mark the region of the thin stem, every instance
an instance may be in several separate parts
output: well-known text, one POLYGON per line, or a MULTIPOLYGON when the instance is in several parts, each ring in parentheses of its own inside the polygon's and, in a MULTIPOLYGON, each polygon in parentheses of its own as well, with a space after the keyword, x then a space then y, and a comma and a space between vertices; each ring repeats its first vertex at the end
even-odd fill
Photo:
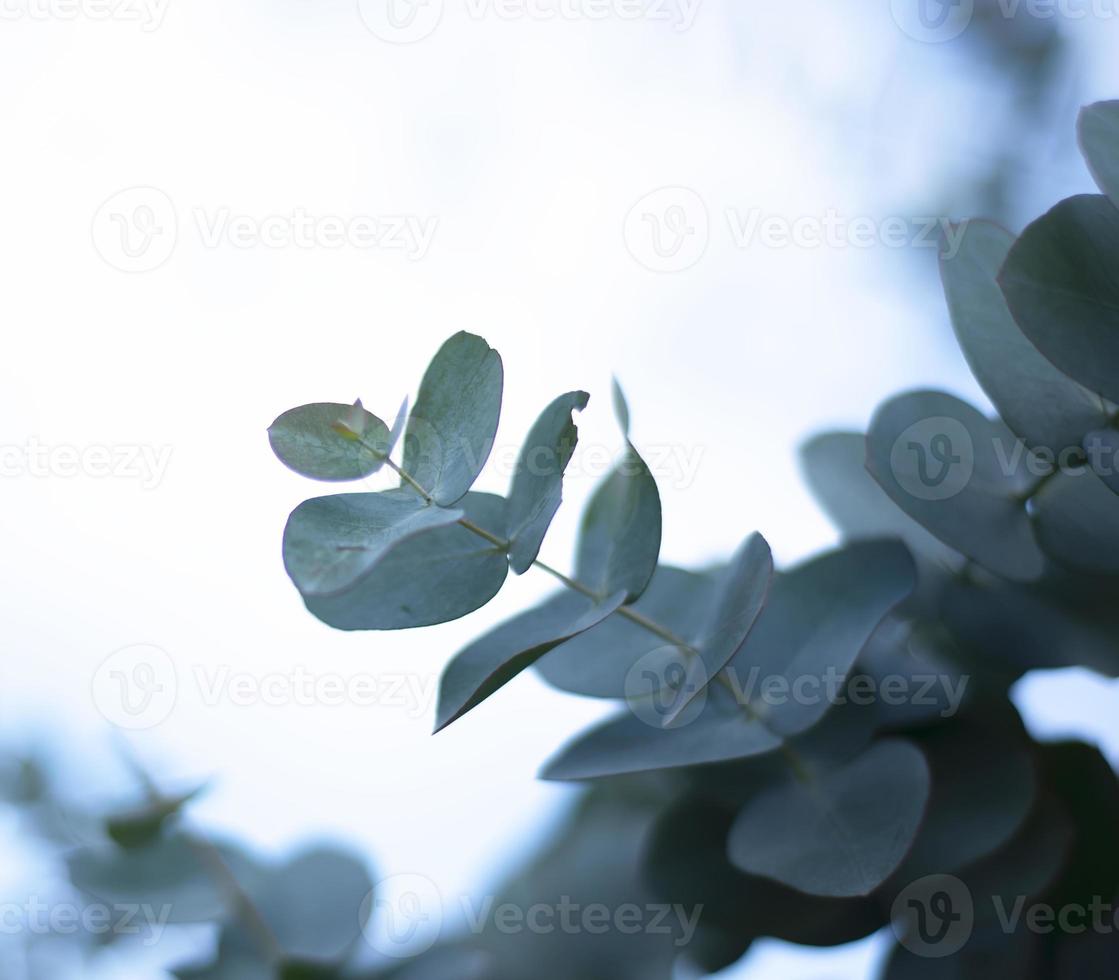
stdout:
MULTIPOLYGON (((690 656, 700 656, 698 650, 671 630, 627 605, 623 605, 616 610, 616 614, 630 621, 690 656)), ((547 573, 570 589, 596 602, 601 602, 605 597, 590 587, 536 558, 532 565, 547 573)), ((495 535, 466 518, 460 518, 458 524, 500 549, 507 551, 511 543, 495 535)), ((787 743, 782 743, 781 751, 799 780, 808 781, 810 775, 802 759, 787 743)), ((433 502, 432 496, 405 471, 390 460, 385 461, 407 483, 411 486, 429 503, 433 502)), ((722 669, 715 677, 738 701, 737 691, 734 684, 722 669)), ((764 720, 747 704, 738 704, 750 718, 766 727, 764 720)))

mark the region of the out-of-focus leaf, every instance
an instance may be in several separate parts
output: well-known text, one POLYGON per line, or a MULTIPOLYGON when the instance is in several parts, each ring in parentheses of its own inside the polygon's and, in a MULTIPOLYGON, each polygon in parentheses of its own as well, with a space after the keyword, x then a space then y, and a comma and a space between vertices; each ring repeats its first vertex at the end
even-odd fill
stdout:
POLYGON ((1027 338, 1060 370, 1094 392, 1114 401, 1119 400, 1119 260, 1119 210, 1107 197, 1082 194, 1062 202, 1027 228, 1012 248, 999 280, 1012 314, 1027 338))
POLYGON ((509 560, 514 573, 521 574, 531 567, 536 558, 547 531, 561 503, 563 476, 578 440, 578 430, 572 418, 572 412, 585 408, 590 397, 586 392, 578 391, 561 395, 548 406, 534 424, 518 458, 508 501, 508 538, 510 542, 509 560))
POLYGON ((630 444, 620 462, 591 498, 582 520, 576 562, 576 577, 602 597, 623 589, 631 603, 645 591, 656 569, 661 540, 661 504, 655 480, 644 461, 630 444))
POLYGON ((1083 441, 1083 446, 1092 470, 1113 493, 1119 494, 1119 430, 1109 428, 1088 432, 1083 441))
POLYGON ((800 945, 829 946, 857 941, 885 925, 886 915, 874 902, 866 899, 827 899, 799 892, 766 878, 746 874, 732 865, 727 856, 727 842, 735 813, 716 803, 684 797, 657 818, 645 855, 645 876, 663 902, 702 906, 701 928, 717 931, 738 946, 740 956, 755 938, 772 937, 800 945))
POLYGON ((284 532, 283 551, 285 566, 295 585, 304 596, 323 596, 335 594, 350 588, 404 541, 423 532, 453 524, 463 516, 464 512, 426 504, 411 490, 398 489, 377 493, 340 494, 310 499, 299 505, 291 514, 284 532))
POLYGON ((1057 370, 1022 333, 1012 316, 996 279, 1014 242, 1012 234, 990 222, 972 220, 957 232, 962 235, 960 251, 950 258, 941 258, 941 272, 955 333, 973 373, 1009 427, 1031 447, 1045 447, 1057 453, 1079 444, 1085 433, 1104 424, 1107 418, 1099 398, 1057 370))
POLYGON ((732 559, 720 581, 720 589, 701 638, 696 646, 697 655, 691 658, 683 682, 678 689, 675 703, 665 717, 665 725, 672 725, 744 646, 766 602, 773 574, 773 561, 770 548, 764 537, 755 533, 746 540, 732 559))
POLYGON ((70 854, 67 860, 70 877, 76 887, 96 900, 115 906, 149 906, 158 912, 166 911, 168 923, 202 922, 218 918, 226 911, 225 899, 209 874, 195 846, 182 834, 160 839, 146 846, 126 850, 114 845, 82 848, 70 854))
MULTIPOLYGON (((331 627, 347 630, 391 630, 415 628, 450 621, 469 614, 495 597, 507 578, 509 565, 504 551, 460 525, 451 525, 422 532, 393 547, 374 569, 348 590, 331 596, 303 596, 308 610, 331 627)), ((459 502, 459 508, 471 521, 487 529, 504 527, 504 499, 498 496, 471 492, 459 502)))
POLYGON ((775 880, 807 894, 846 898, 869 895, 896 870, 916 836, 928 798, 930 781, 928 767, 920 750, 905 740, 891 739, 877 743, 841 767, 788 776, 782 784, 763 791, 748 801, 735 820, 727 844, 731 861, 743 871, 775 880))
POLYGON ((1119 100, 1095 103, 1083 109, 1080 115, 1078 125, 1080 146, 1090 169, 1098 185, 1115 205, 1119 208, 1119 100))
POLYGON ((947 394, 929 391, 918 391, 898 396, 883 405, 873 419, 867 441, 867 469, 895 503, 943 541, 994 572, 1016 581, 1033 581, 1041 576, 1046 562, 1033 534, 1023 501, 1037 481, 1025 465, 1025 448, 1005 427, 991 421, 969 405, 947 394))
POLYGON ((812 492, 831 520, 848 539, 878 538, 892 536, 901 538, 916 556, 949 568, 958 567, 964 561, 959 552, 951 548, 909 516, 890 499, 866 469, 867 450, 866 435, 854 432, 825 432, 811 439, 801 447, 802 469, 812 492))
POLYGON ((1064 566, 1079 571, 1111 575, 1119 574, 1119 498, 1091 471, 1062 471, 1043 485, 1033 499, 1034 517, 1037 537, 1047 554, 1064 566))
POLYGON ((762 755, 780 747, 782 740, 759 721, 750 717, 720 685, 713 685, 701 709, 684 726, 667 729, 659 727, 657 713, 647 714, 628 711, 594 728, 571 742, 546 764, 541 777, 550 780, 585 780, 617 775, 692 766, 762 755))
POLYGON ((977 706, 975 715, 983 721, 958 719, 952 724, 914 735, 930 766, 932 785, 928 811, 915 842, 895 878, 899 888, 926 875, 955 873, 1006 844, 1022 828, 1037 796, 1037 778, 1020 725, 1008 731, 1012 709, 1006 709, 1007 720, 1000 723, 997 716, 985 717, 985 706, 977 706))
POLYGON ((269 439, 274 452, 286 465, 301 475, 324 481, 341 481, 362 479, 378 471, 383 465, 391 449, 389 430, 383 421, 362 408, 360 401, 353 406, 330 403, 311 404, 290 410, 279 416, 268 430, 269 439))
POLYGON ((561 594, 552 600, 505 623, 473 642, 450 661, 441 679, 435 731, 443 729, 494 693, 550 650, 598 624, 622 605, 626 594, 619 592, 599 603, 575 593, 561 594))
POLYGON ((480 337, 460 331, 447 340, 436 354, 425 374, 405 432, 402 468, 443 507, 451 506, 467 493, 480 473, 492 449, 500 416, 503 385, 503 369, 500 356, 480 337))
MULTIPOLYGON (((567 642, 538 661, 536 667, 547 682, 560 689, 584 696, 619 699, 626 697, 626 679, 634 665, 665 647, 665 641, 641 626, 615 614, 597 626, 567 642)), ((719 575, 697 573, 663 565, 658 567, 647 589, 633 607, 635 611, 666 627, 675 635, 691 644, 698 642, 719 589, 719 575)))

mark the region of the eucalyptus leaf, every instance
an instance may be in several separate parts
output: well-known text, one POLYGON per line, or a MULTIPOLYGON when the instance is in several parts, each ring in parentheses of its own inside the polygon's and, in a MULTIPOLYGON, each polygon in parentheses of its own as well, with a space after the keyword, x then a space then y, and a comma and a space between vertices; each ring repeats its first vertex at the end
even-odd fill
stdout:
POLYGON ((758 533, 747 538, 731 561, 724 575, 716 601, 697 646, 697 653, 687 665, 687 675, 678 689, 676 701, 665 717, 665 725, 672 725, 738 653, 746 642, 767 600, 773 575, 773 558, 767 541, 758 533))
POLYGON ((627 711, 593 728, 567 745, 545 765, 540 778, 563 781, 595 779, 617 775, 693 766, 763 755, 779 748, 783 741, 756 719, 749 716, 721 686, 712 686, 699 712, 691 712, 687 725, 667 729, 659 726, 664 714, 627 711))
POLYGON ((589 400, 587 392, 576 391, 561 395, 548 406, 534 424, 518 458, 508 499, 509 525, 507 535, 510 542, 509 561, 515 574, 523 574, 535 561, 546 533, 562 501, 563 476, 578 440, 578 430, 572 419, 572 412, 586 408, 589 400))
POLYGON ((842 767, 795 777, 752 798, 739 813, 729 834, 728 851, 731 861, 745 872, 767 877, 810 895, 848 898, 868 895, 883 883, 900 864, 917 833, 928 798, 930 779, 927 765, 919 749, 904 740, 892 739, 879 742, 842 767))
POLYGON ((1057 453, 1080 444, 1085 433, 1105 423, 1106 416, 1099 398, 1056 369, 1022 333, 1010 312, 997 279, 1013 244, 1014 236, 991 222, 969 221, 961 230, 961 248, 953 257, 941 259, 941 273, 955 334, 974 374, 1008 426, 1031 447, 1045 447, 1057 453))
POLYGON ((329 403, 310 404, 290 410, 279 416, 268 430, 269 439, 274 452, 284 464, 301 475, 324 481, 342 481, 362 479, 378 471, 383 465, 391 450, 390 432, 384 422, 364 409, 359 401, 354 406, 329 403))
POLYGON ((1097 102, 1083 109, 1079 117, 1078 126, 1080 146, 1090 169, 1100 189, 1119 207, 1119 101, 1097 102))
POLYGON ((445 728, 498 690, 550 650, 593 627, 616 611, 625 600, 625 594, 620 592, 598 603, 577 594, 563 594, 537 608, 521 615, 489 632, 465 648, 450 661, 441 679, 435 731, 445 728))
POLYGON ((1041 488, 1032 501, 1037 538, 1048 555, 1066 567, 1085 572, 1112 575, 1119 574, 1119 497, 1090 470, 1060 471, 1041 488))
MULTIPOLYGON (((615 614, 590 630, 570 640, 538 661, 535 667, 548 683, 562 690, 590 697, 620 699, 626 697, 626 680, 634 666, 665 647, 665 641, 634 622, 615 614)), ((701 574, 662 564, 658 567, 647 589, 632 607, 634 611, 660 624, 689 643, 697 642, 707 623, 710 609, 718 593, 721 573, 701 574)))
POLYGON ((1090 432, 1085 436, 1083 444, 1089 467, 1113 493, 1119 494, 1119 430, 1108 428, 1090 432))
POLYGON ((866 470, 867 438, 863 433, 834 431, 819 434, 801 445, 801 461, 806 480, 815 497, 832 521, 848 540, 893 536, 900 538, 916 556, 939 566, 958 568, 964 560, 958 551, 948 546, 896 505, 866 470))
POLYGON ((818 722, 831 706, 830 695, 846 677, 859 655, 886 616, 911 593, 915 583, 914 563, 905 547, 895 540, 856 542, 813 559, 775 578, 768 602, 741 651, 732 660, 728 672, 740 700, 774 732, 788 737, 805 731, 818 722))
POLYGON ((146 846, 126 849, 111 845, 82 848, 68 855, 67 864, 71 880, 82 891, 96 900, 114 906, 148 906, 167 915, 166 921, 174 924, 208 921, 222 916, 226 911, 225 899, 209 873, 197 847, 183 833, 153 841, 146 846))
POLYGON ((1034 537, 1024 502, 1040 478, 1029 471, 1029 457, 1014 435, 967 404, 945 393, 917 390, 891 399, 876 412, 867 439, 867 469, 896 505, 946 543, 992 571, 1017 582, 1038 580, 1045 567, 1045 558, 1034 537))
POLYGON ((1081 195, 1063 201, 1027 228, 1012 248, 999 280, 1012 314, 1025 335, 1057 368, 1092 391, 1114 401, 1119 400, 1119 258, 1119 209, 1108 198, 1097 195, 1081 195))
POLYGON ((492 449, 500 416, 503 385, 503 369, 500 356, 480 337, 460 331, 447 340, 436 354, 424 376, 404 437, 403 469, 442 507, 451 506, 467 493, 479 475, 492 449))
POLYGON ((132 809, 110 816, 105 823, 106 832, 113 841, 123 848, 137 847, 149 844, 157 840, 169 822, 179 815, 186 805, 197 797, 202 791, 201 787, 187 792, 161 798, 132 809))
POLYGON ((592 497, 583 516, 577 552, 576 577, 602 597, 623 589, 631 603, 645 591, 656 569, 661 543, 661 505, 656 483, 646 464, 632 445, 628 445, 622 459, 592 497))
MULTIPOLYGON (((347 590, 330 596, 303 596, 308 610, 328 625, 342 630, 391 630, 417 628, 459 619, 486 604, 499 592, 507 577, 509 567, 505 551, 456 523, 424 531, 398 544, 368 573, 347 590)), ((488 529, 504 527, 504 499, 495 495, 472 492, 459 501, 459 509, 478 526, 488 529)))
POLYGON ((463 512, 427 504, 414 493, 403 488, 376 493, 339 494, 311 499, 299 505, 290 515, 283 537, 283 553, 286 570, 303 596, 329 596, 351 588, 395 548, 409 538, 424 532, 454 524, 463 516, 463 512))

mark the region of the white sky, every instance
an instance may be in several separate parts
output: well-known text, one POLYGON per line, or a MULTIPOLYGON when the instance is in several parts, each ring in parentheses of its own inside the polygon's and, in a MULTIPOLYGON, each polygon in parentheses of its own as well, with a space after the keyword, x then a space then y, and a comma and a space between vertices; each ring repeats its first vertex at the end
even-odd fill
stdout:
MULTIPOLYGON (((0 440, 10 466, 32 439, 49 451, 55 473, 4 476, 0 606, 6 626, 0 716, 10 732, 35 731, 72 759, 74 785, 112 786, 112 729, 90 698, 96 668, 117 649, 147 643, 167 651, 178 677, 177 702, 166 721, 128 739, 167 784, 214 778, 198 816, 276 850, 324 833, 370 852, 378 874, 425 874, 448 896, 483 889, 532 845, 532 833, 571 792, 533 779, 543 758, 604 708, 558 695, 527 675, 436 739, 429 736, 434 705, 414 694, 404 706, 239 706, 204 690, 229 675, 399 676, 429 691, 446 659, 467 640, 549 588, 529 574, 476 616, 419 633, 334 633, 305 613, 279 562, 280 535, 289 509, 318 490, 273 461, 264 430, 278 412, 309 401, 355 399, 390 417, 442 339, 462 327, 483 334, 506 359, 506 406, 499 442, 513 448, 551 396, 579 386, 593 393, 580 424, 584 447, 617 447, 608 394, 612 371, 625 383, 639 446, 684 461, 663 478, 666 560, 692 564, 724 557, 748 531, 761 528, 786 562, 834 540, 797 474, 795 444, 823 426, 862 426, 879 399, 908 385, 936 385, 979 398, 949 337, 929 249, 736 246, 731 222, 764 215, 808 219, 934 215, 942 183, 967 164, 984 116, 982 81, 966 73, 958 44, 921 45, 897 28, 886 4, 703 2, 689 30, 675 30, 687 8, 664 4, 672 19, 497 17, 494 4, 448 0, 439 26, 413 45, 388 44, 366 29, 353 0, 169 0, 152 30, 122 18, 96 21, 97 0, 81 0, 73 21, 60 0, 3 0, 0 33, 4 298, 5 357, 0 362, 0 440), (299 211, 318 218, 412 217, 435 231, 422 259, 391 248, 209 244, 227 218, 289 216, 299 211), (688 270, 657 274, 636 259, 657 260, 625 234, 627 213, 652 190, 684 187, 668 203, 701 201, 710 223, 706 250, 688 270), (135 186, 156 190, 128 201, 151 206, 167 261, 153 271, 122 273, 98 252, 124 260, 110 197, 135 186), (167 463, 154 487, 133 476, 64 475, 66 447, 148 451, 167 463)), ((851 950, 791 956, 776 943, 757 951, 734 977, 862 977, 878 946, 866 942, 851 950)), ((1119 742, 1102 709, 1083 719, 1080 698, 1106 696, 1104 684, 1033 684, 1023 697, 1046 732, 1075 724, 1119 742)), ((1077 81, 1086 99, 1119 94, 1114 22, 1068 24, 1084 41, 1077 81)), ((543 557, 565 566, 590 475, 574 478, 543 557)), ((1091 185, 1080 167, 1038 164, 1036 209, 1091 185)), ((488 490, 507 485, 498 465, 482 478, 488 490)))

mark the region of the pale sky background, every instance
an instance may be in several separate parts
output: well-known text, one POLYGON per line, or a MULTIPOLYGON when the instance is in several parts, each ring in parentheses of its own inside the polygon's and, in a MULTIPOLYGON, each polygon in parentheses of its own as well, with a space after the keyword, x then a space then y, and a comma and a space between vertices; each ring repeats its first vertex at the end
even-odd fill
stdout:
MULTIPOLYGON (((167 787, 213 779, 197 818, 275 852, 323 836, 368 852, 376 875, 423 874, 449 898, 484 891, 526 852, 574 791, 533 780, 546 755, 608 709, 559 694, 526 675, 437 738, 430 737, 435 679, 455 649, 551 588, 531 572, 475 616, 424 632, 335 633, 308 615, 280 565, 280 536, 289 510, 321 489, 287 471, 271 456, 264 430, 279 412, 304 402, 361 398, 371 410, 390 417, 444 337, 462 328, 484 335, 505 358, 506 388, 499 447, 514 449, 543 405, 561 391, 586 387, 593 400, 579 421, 584 450, 618 449, 608 381, 617 372, 629 395, 636 443, 661 461, 666 561, 699 564, 723 557, 757 528, 789 562, 835 540, 797 473, 796 444, 821 427, 864 426, 877 401, 910 385, 940 386, 980 401, 950 335, 930 248, 736 245, 732 223, 771 214, 784 221, 935 216, 946 185, 974 166, 998 89, 954 43, 924 44, 901 31, 887 2, 703 0, 696 9, 665 0, 665 19, 585 16, 501 19, 484 0, 448 0, 430 35, 404 45, 370 31, 385 11, 353 0, 172 0, 152 6, 153 22, 94 16, 97 0, 81 0, 74 20, 62 0, 3 0, 0 32, 3 315, 6 355, 0 362, 3 652, 0 727, 11 743, 50 746, 75 793, 109 798, 121 788, 99 666, 115 651, 142 643, 167 652, 178 695, 163 722, 126 738, 167 787), (425 250, 325 244, 275 246, 232 244, 224 221, 299 213, 322 219, 406 218, 433 232, 425 250), (290 676, 301 668, 320 678, 395 677, 412 686, 401 704, 243 705, 206 692, 230 677, 290 676), (678 207, 695 233, 677 256, 659 259, 639 233, 648 207, 678 207), (97 475, 95 455, 74 475, 68 449, 147 453, 165 469, 97 475), (153 230, 150 250, 129 259, 120 234, 153 230), (47 451, 52 473, 38 473, 26 448, 33 442, 47 451), (657 272, 646 266, 695 259, 688 269, 657 272)), ((1026 216, 1092 184, 1073 150, 1077 104, 1119 94, 1116 21, 1062 23, 1078 46, 1058 133, 1031 166, 1026 216)), ((1020 695, 1038 732, 1081 731, 1119 753, 1113 685, 1070 676, 1032 681, 1020 695)), ((874 940, 818 955, 764 943, 727 977, 861 978, 884 946, 874 940)), ((584 453, 542 557, 566 567, 595 459, 584 453)), ((508 484, 499 453, 481 486, 501 492, 508 484)), ((40 871, 15 866, 15 894, 40 871)), ((108 956, 94 977, 118 976, 108 956)))

